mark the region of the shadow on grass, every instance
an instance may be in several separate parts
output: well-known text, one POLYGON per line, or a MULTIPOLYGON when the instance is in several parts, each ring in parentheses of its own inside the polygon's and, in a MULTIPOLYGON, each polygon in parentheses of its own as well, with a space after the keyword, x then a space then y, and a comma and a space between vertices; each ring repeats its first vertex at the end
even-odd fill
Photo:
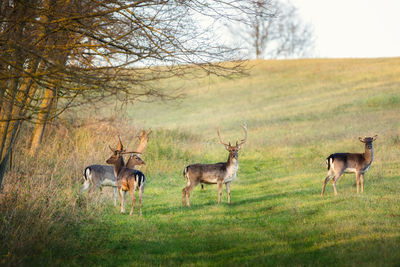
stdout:
POLYGON ((355 234, 352 238, 334 235, 323 235, 324 229, 320 227, 303 229, 290 228, 285 231, 271 229, 256 233, 245 231, 226 231, 212 232, 208 228, 198 229, 192 225, 176 225, 169 223, 154 222, 149 225, 144 221, 133 223, 124 222, 119 228, 125 228, 124 232, 117 233, 111 229, 116 229, 116 223, 107 220, 100 225, 91 229, 80 229, 77 234, 75 242, 70 241, 64 244, 55 244, 40 258, 36 258, 32 263, 47 265, 79 265, 83 263, 91 265, 112 266, 129 265, 229 265, 320 265, 353 265, 362 264, 395 265, 400 261, 400 256, 397 252, 400 247, 400 240, 399 235, 382 237, 378 238, 373 236, 355 234))

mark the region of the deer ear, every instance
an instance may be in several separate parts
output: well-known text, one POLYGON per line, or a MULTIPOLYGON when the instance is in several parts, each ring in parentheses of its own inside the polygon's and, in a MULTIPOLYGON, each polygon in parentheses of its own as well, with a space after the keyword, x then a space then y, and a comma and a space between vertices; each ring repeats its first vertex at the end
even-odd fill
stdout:
POLYGON ((365 143, 364 138, 359 137, 359 141, 365 143))
POLYGON ((378 135, 374 135, 373 137, 373 141, 375 141, 376 140, 378 135))

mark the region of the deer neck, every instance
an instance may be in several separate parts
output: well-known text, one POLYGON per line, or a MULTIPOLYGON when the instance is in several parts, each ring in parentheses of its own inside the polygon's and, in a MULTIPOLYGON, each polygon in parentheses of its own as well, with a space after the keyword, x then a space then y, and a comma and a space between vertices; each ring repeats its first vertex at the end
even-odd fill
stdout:
POLYGON ((236 160, 234 156, 230 155, 228 157, 227 164, 228 168, 230 166, 236 166, 237 168, 238 164, 238 162, 237 158, 236 160))
POLYGON ((370 150, 368 147, 366 143, 365 146, 365 150, 364 157, 367 162, 370 163, 373 161, 373 149, 372 145, 370 150))
POLYGON ((119 156, 119 157, 115 164, 114 165, 114 173, 117 178, 120 172, 125 166, 125 164, 122 156, 119 156))

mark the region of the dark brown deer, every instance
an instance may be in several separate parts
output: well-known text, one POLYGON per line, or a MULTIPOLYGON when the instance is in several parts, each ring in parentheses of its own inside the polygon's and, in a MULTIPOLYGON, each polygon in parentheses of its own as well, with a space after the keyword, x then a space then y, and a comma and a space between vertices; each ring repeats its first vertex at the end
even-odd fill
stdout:
POLYGON ((365 137, 363 138, 359 137, 360 142, 365 143, 365 153, 339 153, 331 154, 326 160, 328 171, 327 176, 324 181, 322 190, 321 195, 323 197, 326 185, 328 181, 332 178, 332 183, 335 195, 337 195, 336 183, 344 173, 355 173, 357 189, 357 193, 359 193, 359 184, 361 180, 361 192, 365 191, 364 190, 364 173, 368 170, 372 163, 373 159, 373 147, 372 142, 376 140, 377 136, 377 135, 371 137, 365 137))
POLYGON ((247 136, 247 129, 246 125, 242 125, 245 132, 245 137, 240 142, 236 141, 236 145, 232 146, 231 143, 226 144, 222 140, 219 129, 217 131, 220 143, 223 144, 226 149, 229 153, 228 160, 225 162, 221 162, 213 164, 196 164, 188 165, 184 170, 183 174, 187 181, 187 186, 184 187, 182 191, 182 205, 185 206, 185 198, 186 200, 186 205, 190 208, 190 193, 196 185, 200 183, 209 184, 218 184, 218 203, 221 203, 222 191, 222 185, 225 184, 228 196, 228 204, 231 205, 230 184, 236 177, 236 173, 238 169, 238 153, 242 145, 246 142, 247 136))
POLYGON ((110 145, 110 148, 113 154, 110 158, 106 160, 106 163, 114 165, 114 171, 116 178, 116 184, 120 196, 121 208, 121 213, 125 213, 125 195, 128 190, 132 198, 132 204, 129 216, 132 215, 136 201, 135 195, 134 191, 139 191, 139 211, 140 217, 142 214, 142 197, 144 190, 146 179, 143 173, 137 170, 126 168, 123 158, 123 154, 127 154, 129 153, 134 154, 138 152, 126 152, 123 147, 120 139, 117 149, 113 149, 110 145))

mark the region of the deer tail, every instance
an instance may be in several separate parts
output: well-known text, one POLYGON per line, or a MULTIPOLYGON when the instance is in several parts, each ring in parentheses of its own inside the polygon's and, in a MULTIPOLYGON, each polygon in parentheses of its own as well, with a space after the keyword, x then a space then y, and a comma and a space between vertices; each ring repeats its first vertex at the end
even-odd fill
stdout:
POLYGON ((326 158, 327 170, 330 170, 331 166, 331 160, 333 163, 333 158, 331 154, 330 156, 326 158))
POLYGON ((184 178, 189 179, 188 174, 188 170, 189 166, 185 167, 185 168, 183 172, 183 174, 184 178))
POLYGON ((91 176, 91 171, 90 167, 86 167, 88 168, 85 168, 85 170, 83 174, 84 178, 86 181, 89 180, 90 174, 91 176))

